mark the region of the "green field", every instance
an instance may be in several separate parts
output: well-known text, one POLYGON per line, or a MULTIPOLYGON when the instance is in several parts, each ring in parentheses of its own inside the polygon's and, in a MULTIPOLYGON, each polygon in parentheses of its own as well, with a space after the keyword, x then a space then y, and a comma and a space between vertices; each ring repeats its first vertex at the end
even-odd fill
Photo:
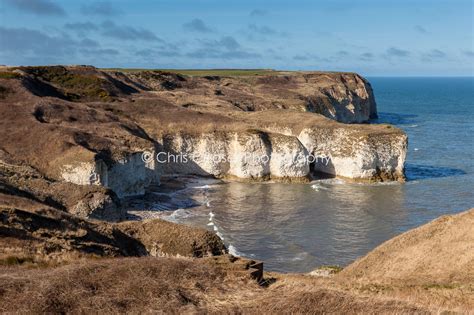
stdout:
POLYGON ((101 70, 108 71, 133 72, 148 71, 164 71, 186 75, 193 76, 250 76, 257 75, 274 74, 279 72, 271 69, 151 69, 129 68, 105 68, 101 70))

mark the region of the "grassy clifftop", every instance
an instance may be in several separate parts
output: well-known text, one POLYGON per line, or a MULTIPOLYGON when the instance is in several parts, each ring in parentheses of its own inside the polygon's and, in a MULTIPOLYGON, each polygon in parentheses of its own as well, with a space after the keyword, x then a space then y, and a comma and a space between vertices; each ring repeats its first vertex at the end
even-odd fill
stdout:
POLYGON ((241 76, 256 75, 277 74, 281 72, 271 69, 156 69, 134 68, 105 68, 101 70, 108 71, 117 71, 121 72, 130 73, 146 71, 161 71, 168 72, 185 75, 194 76, 241 76))

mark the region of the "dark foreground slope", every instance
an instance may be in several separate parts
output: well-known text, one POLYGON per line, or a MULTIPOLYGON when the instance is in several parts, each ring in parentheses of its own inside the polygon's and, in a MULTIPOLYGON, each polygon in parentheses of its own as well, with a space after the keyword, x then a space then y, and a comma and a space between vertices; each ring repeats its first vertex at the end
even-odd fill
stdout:
POLYGON ((14 208, 0 207, 0 261, 28 261, 33 263, 54 262, 68 262, 81 257, 89 258, 100 257, 130 257, 176 255, 192 257, 200 257, 212 255, 221 255, 226 251, 222 242, 215 234, 203 229, 193 228, 168 222, 158 219, 143 221, 135 221, 118 223, 109 223, 96 220, 86 220, 59 210, 48 208, 29 210, 25 210, 14 208))
POLYGON ((269 314, 292 313, 318 314, 335 313, 356 314, 436 314, 446 312, 467 313, 474 308, 474 285, 472 274, 474 232, 471 227, 474 209, 458 215, 441 218, 417 229, 403 234, 385 243, 335 276, 329 277, 316 277, 308 275, 265 273, 263 280, 258 283, 248 275, 249 261, 236 259, 228 255, 200 258, 152 257, 130 258, 81 258, 63 263, 3 260, 0 269, 0 310, 4 312, 103 312, 107 313, 126 312, 204 313, 262 313, 269 314))

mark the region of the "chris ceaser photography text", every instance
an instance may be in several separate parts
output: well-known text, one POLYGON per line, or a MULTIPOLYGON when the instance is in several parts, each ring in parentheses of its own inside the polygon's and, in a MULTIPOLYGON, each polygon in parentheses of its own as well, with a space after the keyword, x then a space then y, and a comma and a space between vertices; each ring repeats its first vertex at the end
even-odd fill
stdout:
MULTIPOLYGON (((232 156, 221 154, 210 154, 188 153, 177 153, 177 154, 170 152, 156 152, 144 151, 141 157, 143 162, 148 163, 155 161, 160 164, 167 164, 174 163, 185 164, 191 162, 199 164, 205 162, 222 163, 236 161, 253 164, 266 164, 272 159, 272 155, 268 154, 244 153, 232 156)), ((303 154, 301 153, 296 155, 290 154, 279 154, 277 159, 291 163, 305 164, 320 163, 327 166, 332 159, 330 155, 320 154, 303 154)))

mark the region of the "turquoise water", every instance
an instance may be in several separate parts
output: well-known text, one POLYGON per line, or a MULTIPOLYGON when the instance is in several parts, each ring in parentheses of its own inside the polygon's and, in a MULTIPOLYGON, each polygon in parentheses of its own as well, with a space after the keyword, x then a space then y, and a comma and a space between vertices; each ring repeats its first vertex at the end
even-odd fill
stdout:
POLYGON ((406 167, 407 183, 375 184, 353 184, 334 179, 304 184, 290 184, 268 183, 253 184, 208 182, 197 184, 188 191, 198 206, 173 213, 169 218, 176 221, 215 230, 222 236, 232 252, 264 261, 266 269, 284 272, 307 272, 321 265, 346 265, 388 239, 402 232, 427 222, 441 215, 459 212, 474 206, 474 141, 474 78, 368 78, 374 89, 380 118, 374 122, 386 122, 394 124, 403 129, 409 135, 409 149, 406 167))

